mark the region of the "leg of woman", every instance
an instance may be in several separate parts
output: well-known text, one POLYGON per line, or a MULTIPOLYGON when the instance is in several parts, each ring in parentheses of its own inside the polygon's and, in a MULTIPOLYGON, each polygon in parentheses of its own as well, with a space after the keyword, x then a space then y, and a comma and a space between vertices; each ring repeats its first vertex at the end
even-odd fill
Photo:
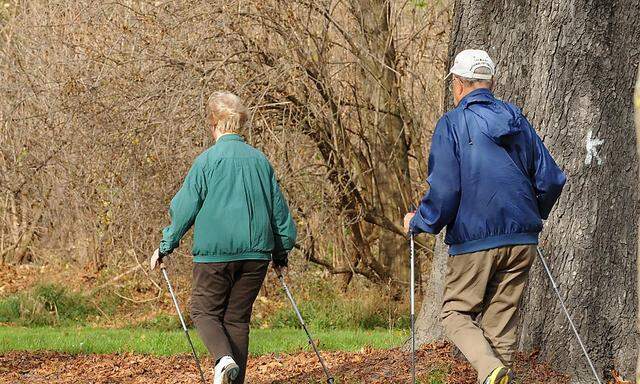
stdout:
POLYGON ((241 263, 241 268, 235 268, 236 272, 234 278, 234 283, 229 295, 228 305, 223 319, 225 328, 229 337, 229 341, 233 352, 233 356, 240 369, 240 374, 234 382, 234 384, 240 384, 244 383, 248 353, 249 331, 249 325, 254 302, 260 290, 268 269, 269 261, 247 260, 234 263, 241 263))
POLYGON ((224 356, 233 356, 233 352, 229 338, 223 324, 224 315, 233 284, 230 273, 230 263, 194 263, 193 272, 193 282, 191 306, 191 316, 200 336, 215 362, 224 356))

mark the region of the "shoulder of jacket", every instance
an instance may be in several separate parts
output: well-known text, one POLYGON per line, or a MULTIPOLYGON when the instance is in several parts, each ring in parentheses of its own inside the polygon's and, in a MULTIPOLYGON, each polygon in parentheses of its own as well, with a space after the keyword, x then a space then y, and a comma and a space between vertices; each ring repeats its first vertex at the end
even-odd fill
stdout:
POLYGON ((438 121, 436 127, 442 127, 443 133, 453 134, 457 127, 461 125, 460 120, 462 117, 462 109, 457 107, 453 109, 446 112, 438 121))
POLYGON ((519 115, 524 116, 522 109, 514 104, 504 101, 501 100, 502 103, 508 108, 513 111, 515 115, 519 115))
POLYGON ((256 156, 262 164, 263 166, 269 170, 269 172, 274 172, 273 167, 267 156, 260 150, 254 147, 252 147, 256 154, 256 156))
POLYGON ((457 108, 456 108, 445 113, 438 121, 434 135, 437 133, 440 137, 446 138, 457 144, 459 143, 459 138, 460 134, 458 131, 464 127, 464 123, 461 122, 462 116, 462 110, 457 108))
POLYGON ((511 111, 513 115, 519 123, 525 122, 530 126, 532 125, 531 124, 521 108, 514 104, 507 102, 502 101, 506 108, 507 108, 511 111))
POLYGON ((462 105, 458 105, 458 106, 446 112, 441 118, 441 120, 445 119, 445 122, 449 125, 453 125, 455 126, 458 121, 463 118, 464 114, 464 109, 462 105))
POLYGON ((259 149, 248 143, 244 142, 242 142, 243 147, 246 152, 251 154, 253 158, 254 157, 259 159, 267 161, 267 158, 265 154, 259 149))
POLYGON ((243 156, 248 159, 253 159, 266 168, 270 170, 273 168, 267 156, 259 149, 248 143, 244 142, 242 144, 244 148, 246 156, 243 156))
POLYGON ((454 108, 454 109, 448 111, 443 114, 440 118, 437 123, 437 125, 441 125, 450 126, 454 123, 453 122, 457 117, 459 113, 458 108, 454 108))

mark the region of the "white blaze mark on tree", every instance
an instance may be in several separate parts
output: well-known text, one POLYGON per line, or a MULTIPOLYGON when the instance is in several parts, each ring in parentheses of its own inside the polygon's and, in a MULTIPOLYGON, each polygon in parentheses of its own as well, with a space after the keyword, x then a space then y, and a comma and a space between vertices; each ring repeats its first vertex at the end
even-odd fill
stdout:
POLYGON ((595 138, 592 137, 592 133, 591 129, 588 133, 586 141, 586 148, 587 152, 585 160, 585 165, 590 165, 594 159, 594 157, 598 165, 601 165, 603 162, 602 158, 598 154, 597 150, 597 146, 604 144, 604 140, 595 138))

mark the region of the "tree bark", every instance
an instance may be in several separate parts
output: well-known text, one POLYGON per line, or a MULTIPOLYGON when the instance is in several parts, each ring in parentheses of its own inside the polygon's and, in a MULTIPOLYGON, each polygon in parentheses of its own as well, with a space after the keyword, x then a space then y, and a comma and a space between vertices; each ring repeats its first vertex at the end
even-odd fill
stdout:
POLYGON ((440 315, 442 304, 442 299, 444 292, 444 280, 446 272, 446 263, 448 255, 446 246, 443 241, 443 236, 441 235, 436 238, 434 254, 431 265, 431 271, 427 280, 421 308, 416 320, 416 337, 418 346, 440 340, 444 337, 444 332, 440 320, 440 315))
MULTIPOLYGON (((636 254, 639 192, 637 186, 636 169, 638 164, 635 143, 629 139, 629 128, 633 123, 631 97, 636 67, 640 53, 640 1, 542 0, 501 1, 489 0, 456 0, 449 57, 466 48, 486 49, 497 63, 496 95, 522 108, 568 177, 568 183, 541 236, 541 246, 546 251, 562 294, 601 375, 606 377, 614 367, 628 378, 635 373, 637 337, 635 322, 638 305, 635 294, 637 275, 636 254)), ((524 349, 541 349, 541 358, 551 361, 554 367, 573 374, 577 382, 592 382, 587 365, 540 265, 536 263, 532 270, 528 292, 524 300, 520 346, 524 349)))
MULTIPOLYGON (((640 156, 640 67, 639 65, 634 96, 635 118, 636 146, 638 153, 639 158, 640 156)), ((640 299, 640 244, 638 245, 637 260, 637 290, 636 292, 639 301, 640 299)), ((640 354, 638 354, 636 369, 636 382, 640 383, 640 354)), ((640 330, 640 312, 639 310, 637 324, 639 332, 640 330)), ((640 239, 640 227, 639 225, 638 234, 638 239, 640 239)), ((640 308, 640 301, 639 306, 640 308)))
MULTIPOLYGON (((374 126, 371 132, 371 149, 373 173, 375 189, 374 193, 375 209, 385 217, 399 222, 407 211, 410 193, 410 184, 408 154, 408 146, 405 135, 402 106, 400 95, 396 53, 392 28, 389 24, 391 2, 385 0, 353 0, 352 5, 362 31, 362 43, 369 53, 361 58, 362 69, 361 74, 368 102, 378 110, 373 117, 374 126)), ((378 251, 380 262, 390 268, 393 277, 406 281, 408 274, 408 258, 400 255, 407 255, 408 250, 406 238, 386 230, 380 232, 378 251)))

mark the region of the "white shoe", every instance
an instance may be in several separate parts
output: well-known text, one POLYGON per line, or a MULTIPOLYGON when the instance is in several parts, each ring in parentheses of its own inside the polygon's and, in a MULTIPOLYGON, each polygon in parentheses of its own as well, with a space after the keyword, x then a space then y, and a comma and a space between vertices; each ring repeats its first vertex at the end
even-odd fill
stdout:
POLYGON ((219 360, 214 369, 214 384, 231 384, 232 381, 235 380, 239 373, 239 367, 231 356, 224 356, 219 360))

